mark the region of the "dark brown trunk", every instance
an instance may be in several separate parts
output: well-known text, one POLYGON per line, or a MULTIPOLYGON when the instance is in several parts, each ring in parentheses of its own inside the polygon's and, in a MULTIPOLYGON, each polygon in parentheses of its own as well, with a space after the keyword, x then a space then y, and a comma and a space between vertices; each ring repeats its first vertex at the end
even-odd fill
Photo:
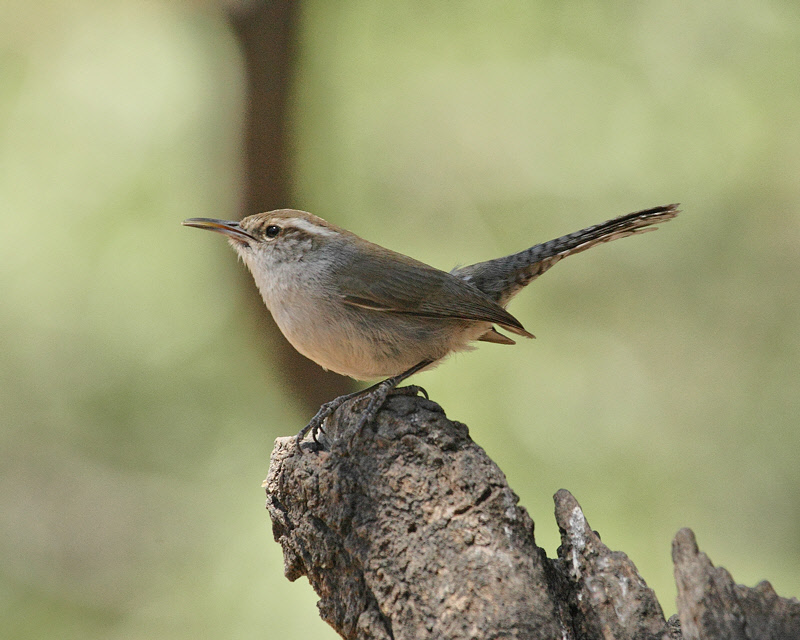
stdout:
MULTIPOLYGON (((243 146, 243 173, 241 203, 241 217, 272 209, 292 207, 291 94, 297 54, 297 27, 300 5, 297 0, 227 2, 228 15, 241 49, 246 83, 243 146)), ((324 372, 319 366, 297 353, 280 333, 265 308, 249 276, 242 270, 240 283, 246 294, 256 326, 255 333, 262 338, 261 350, 271 354, 272 367, 279 370, 291 396, 302 400, 311 414, 323 402, 355 389, 353 381, 336 374, 324 372)))

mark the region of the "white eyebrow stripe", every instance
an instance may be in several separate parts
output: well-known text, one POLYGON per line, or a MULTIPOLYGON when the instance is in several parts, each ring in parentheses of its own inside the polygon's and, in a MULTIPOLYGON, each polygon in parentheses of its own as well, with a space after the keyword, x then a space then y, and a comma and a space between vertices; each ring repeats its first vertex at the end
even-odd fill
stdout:
POLYGON ((338 234, 334 231, 322 226, 316 225, 302 218, 290 218, 286 220, 288 224, 302 231, 304 231, 310 234, 315 234, 321 236, 333 236, 338 234))

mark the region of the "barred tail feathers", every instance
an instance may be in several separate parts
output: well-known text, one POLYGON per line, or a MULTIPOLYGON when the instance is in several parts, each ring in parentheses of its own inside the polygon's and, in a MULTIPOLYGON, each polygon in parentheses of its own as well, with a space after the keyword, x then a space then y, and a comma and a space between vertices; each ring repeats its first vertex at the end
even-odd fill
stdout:
POLYGON ((671 204, 628 214, 537 245, 513 255, 456 269, 452 273, 470 283, 503 306, 523 288, 566 256, 583 251, 591 247, 620 238, 655 230, 655 225, 673 218, 679 213, 678 204, 671 204))

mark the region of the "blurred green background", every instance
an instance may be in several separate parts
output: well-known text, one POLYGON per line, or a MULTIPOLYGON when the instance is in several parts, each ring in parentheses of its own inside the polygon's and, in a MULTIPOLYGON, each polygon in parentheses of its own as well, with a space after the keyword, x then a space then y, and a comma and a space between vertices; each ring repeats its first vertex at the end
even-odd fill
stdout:
MULTIPOLYGON (((691 526, 711 559, 748 585, 768 578, 783 596, 800 596, 800 10, 795 2, 706 2, 693 7, 669 2, 324 2, 303 2, 297 82, 293 91, 294 199, 284 205, 310 210, 375 241, 443 268, 502 255, 629 211, 679 200, 685 212, 656 233, 614 243, 565 261, 520 295, 510 308, 538 338, 507 349, 487 344, 416 378, 453 418, 469 423, 473 437, 503 469, 537 524, 537 541, 553 556, 559 540, 550 497, 561 486, 572 491, 609 547, 627 552, 671 615, 675 608, 669 543, 679 527, 691 526)), ((308 582, 287 583, 260 489, 274 438, 295 433, 311 416, 280 387, 281 374, 253 335, 236 274, 242 268, 221 238, 180 227, 186 216, 237 217, 243 89, 241 60, 222 8, 214 3, 171 0, 13 1, 0 5, 0 616, 8 638, 337 638, 318 617, 308 582)))

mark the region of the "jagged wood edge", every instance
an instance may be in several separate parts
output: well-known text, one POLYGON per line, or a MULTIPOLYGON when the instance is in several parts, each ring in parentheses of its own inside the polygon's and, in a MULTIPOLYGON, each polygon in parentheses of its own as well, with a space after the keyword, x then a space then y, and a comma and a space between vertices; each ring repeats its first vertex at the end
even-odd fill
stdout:
POLYGON ((655 596, 625 553, 610 550, 590 527, 577 500, 564 489, 555 494, 556 518, 563 540, 556 559, 550 560, 535 543, 532 521, 508 485, 502 472, 470 438, 465 425, 447 420, 440 406, 421 397, 392 396, 371 426, 359 434, 352 433, 364 400, 344 405, 329 424, 323 448, 304 442, 301 456, 292 438, 277 438, 265 484, 275 539, 283 546, 286 577, 292 581, 305 574, 319 596, 319 613, 343 638, 494 637, 579 639, 624 638, 638 639, 800 638, 800 602, 779 598, 766 582, 753 589, 734 584, 724 569, 717 569, 698 551, 690 530, 680 531, 673 546, 681 627, 674 616, 668 623, 655 596), (767 635, 735 635, 736 629, 755 630, 767 635))

